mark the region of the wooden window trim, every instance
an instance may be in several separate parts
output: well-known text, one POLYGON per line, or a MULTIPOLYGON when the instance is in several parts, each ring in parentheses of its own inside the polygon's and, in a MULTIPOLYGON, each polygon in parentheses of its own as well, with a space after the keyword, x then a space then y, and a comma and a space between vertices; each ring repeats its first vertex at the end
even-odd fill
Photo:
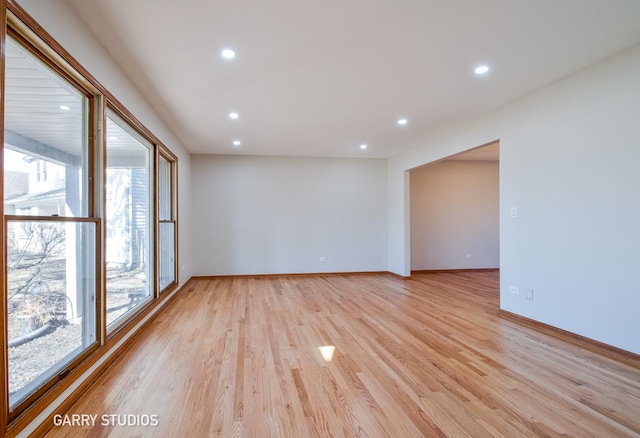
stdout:
MULTIPOLYGON (((86 187, 87 201, 85 215, 77 217, 60 216, 12 215, 4 216, 3 239, 6 235, 8 223, 16 221, 81 223, 95 223, 95 268, 96 291, 95 308, 97 313, 102 306, 99 291, 101 279, 101 267, 102 263, 101 250, 102 235, 100 227, 100 219, 96 218, 94 208, 95 138, 95 125, 91 122, 95 119, 96 103, 95 88, 88 87, 76 78, 78 74, 73 66, 60 60, 40 48, 47 44, 42 38, 30 30, 22 28, 18 19, 9 9, 3 8, 6 19, 6 30, 2 35, 4 45, 8 35, 18 44, 73 87, 88 100, 86 147, 87 151, 86 187)), ((17 417, 58 382, 66 376, 70 370, 76 367, 100 346, 101 330, 96 317, 96 341, 81 353, 31 394, 14 406, 10 407, 8 379, 8 336, 6 318, 8 306, 7 299, 8 286, 6 277, 2 285, 3 291, 2 326, 4 341, 2 353, 4 366, 4 384, 2 410, 6 417, 3 426, 17 417)), ((3 242, 2 250, 3 256, 3 273, 6 268, 6 242, 3 242)), ((3 50, 2 63, 2 74, 4 79, 6 63, 5 54, 3 50)), ((3 149, 4 151, 4 99, 2 103, 3 149)))
MULTIPOLYGON (((103 131, 102 129, 103 142, 102 155, 103 159, 102 166, 102 172, 106 177, 108 162, 107 118, 111 112, 115 117, 111 119, 136 140, 144 140, 150 147, 149 153, 151 158, 149 168, 151 180, 150 189, 154 193, 149 198, 150 202, 149 211, 153 213, 149 219, 151 235, 149 237, 150 242, 153 242, 150 252, 153 271, 152 279, 157 276, 156 265, 157 251, 155 242, 157 241, 156 219, 157 191, 156 178, 157 170, 156 155, 157 145, 153 142, 154 138, 130 113, 123 111, 111 102, 107 101, 102 121, 103 131), (129 127, 121 126, 119 122, 124 122, 129 127), (136 124, 132 124, 132 119, 136 124)), ((107 278, 105 265, 102 285, 104 306, 101 310, 102 318, 102 330, 106 340, 110 339, 129 325, 130 321, 152 304, 157 298, 157 281, 154 281, 150 295, 137 305, 133 310, 122 316, 121 320, 116 320, 110 328, 107 323, 107 278)), ((106 218, 106 203, 107 195, 106 190, 107 186, 105 177, 102 188, 102 210, 106 218)), ((107 221, 104 219, 102 234, 106 236, 107 221)), ((107 254, 102 254, 105 259, 107 254)))
MULTIPOLYGON (((96 143, 96 128, 92 122, 95 118, 96 112, 97 91, 93 87, 88 87, 80 81, 78 81, 71 65, 61 65, 41 51, 40 46, 45 43, 41 41, 37 44, 8 24, 5 35, 9 36, 24 48, 32 55, 47 67, 67 81, 80 93, 87 99, 88 114, 87 115, 87 129, 88 133, 87 144, 87 162, 88 163, 86 184, 87 196, 86 216, 91 217, 95 216, 94 202, 95 162, 95 151, 98 146, 96 143)), ((31 34, 31 38, 37 38, 37 37, 31 34)), ((3 61, 3 75, 5 65, 3 61)), ((2 108, 4 116, 4 102, 2 108)), ((15 18, 10 21, 15 22, 15 18)))
MULTIPOLYGON (((7 29, 13 29, 19 35, 24 35, 50 65, 59 73, 62 68, 62 74, 81 90, 86 90, 92 99, 89 104, 89 169, 93 173, 99 163, 106 163, 103 151, 106 114, 105 108, 110 107, 153 144, 155 149, 175 159, 175 228, 176 282, 163 290, 162 298, 158 295, 136 313, 107 338, 105 329, 99 331, 97 347, 92 351, 87 352, 75 367, 63 378, 53 383, 51 387, 22 411, 9 417, 8 376, 6 372, 0 382, 0 436, 17 434, 32 422, 106 355, 110 355, 106 362, 99 364, 59 406, 59 411, 68 408, 84 389, 105 370, 157 315, 162 308, 179 293, 178 282, 178 201, 177 196, 178 158, 157 139, 144 125, 37 22, 14 0, 1 0, 0 24, 4 25, 0 35, 0 47, 5 47, 7 29), (124 344, 114 349, 123 338, 124 344)), ((89 193, 88 218, 75 218, 26 216, 25 220, 89 221, 104 216, 103 174, 89 173, 89 193)), ((7 307, 5 289, 0 306, 2 317, 0 342, 1 356, 5 371, 7 368, 7 336, 5 318, 7 307)), ((104 264, 102 259, 104 236, 104 220, 96 231, 98 244, 96 259, 99 264, 96 274, 102 288, 104 273, 104 264)), ((3 49, 0 58, 0 89, 4 90, 5 70, 5 53, 3 49)), ((0 122, 4 127, 4 93, 0 93, 0 122)), ((96 303, 100 303, 100 310, 105 307, 101 296, 105 291, 98 290, 96 303)), ((38 426, 37 431, 49 430, 50 424, 45 421, 38 426)), ((0 248, 5 249, 4 233, 0 233, 0 248)), ((4 249, 2 254, 3 270, 6 265, 4 249)), ((0 176, 0 190, 4 193, 3 180, 0 176)), ((0 211, 4 222, 4 203, 0 211)), ((158 251, 154 249, 152 257, 157 258, 158 251)), ((156 211, 153 224, 158 224, 156 211)), ((24 217, 16 214, 12 219, 24 217)), ((158 151, 153 158, 157 161, 158 151)), ((4 141, 4 129, 1 135, 4 141)), ((157 176, 154 172, 154 181, 157 176)))
MULTIPOLYGON (((170 220, 157 220, 156 231, 156 236, 159 236, 159 225, 162 223, 174 223, 174 281, 161 289, 159 282, 159 250, 155 252, 156 260, 156 270, 157 268, 156 282, 159 290, 157 295, 164 294, 173 290, 179 285, 179 271, 178 228, 178 157, 169 150, 163 145, 158 145, 158 157, 156 160, 159 166, 160 157, 169 162, 171 171, 171 180, 170 189, 171 205, 170 220)), ((159 199, 159 183, 158 185, 159 173, 158 168, 156 168, 156 183, 155 196, 159 199)), ((157 205, 156 212, 159 219, 159 201, 157 199, 156 204, 157 205)))
MULTIPOLYGON (((11 421, 24 411, 65 377, 75 368, 100 347, 100 329, 97 318, 95 325, 96 335, 96 340, 63 368, 32 393, 11 409, 9 402, 8 379, 8 356, 5 360, 6 404, 2 411, 8 412, 7 421, 11 421)), ((102 305, 98 292, 100 281, 100 269, 102 264, 100 253, 101 245, 100 218, 79 218, 48 216, 9 215, 4 217, 3 237, 7 235, 8 223, 13 222, 34 222, 79 223, 93 223, 95 227, 95 264, 94 268, 96 285, 95 310, 97 316, 102 305)), ((6 276, 3 285, 4 301, 6 306, 8 285, 6 276)), ((7 326, 4 316, 6 312, 6 307, 2 316, 2 327, 6 334, 7 326)), ((6 247, 3 248, 3 258, 6 253, 6 247)), ((3 355, 8 351, 4 348, 3 355)))
MULTIPOLYGON (((6 280, 1 282, 2 298, 0 301, 1 322, 0 326, 0 356, 2 363, 3 374, 0 379, 0 436, 5 436, 7 431, 9 399, 8 380, 8 346, 8 339, 7 326, 4 315, 7 315, 7 305, 6 280)), ((0 96, 0 126, 4 127, 4 101, 5 77, 5 55, 6 31, 0 32, 0 48, 2 48, 0 59, 0 96)), ((2 263, 2 268, 4 271, 6 264, 5 256, 6 250, 4 239, 5 234, 4 213, 4 200, 0 207, 0 215, 3 219, 3 231, 0 235, 0 259, 2 263)), ((4 128, 0 132, 0 171, 2 174, 0 178, 0 192, 4 195, 4 128)), ((7 11, 6 4, 3 0, 2 9, 0 12, 0 26, 5 30, 7 21, 6 16, 7 11)))

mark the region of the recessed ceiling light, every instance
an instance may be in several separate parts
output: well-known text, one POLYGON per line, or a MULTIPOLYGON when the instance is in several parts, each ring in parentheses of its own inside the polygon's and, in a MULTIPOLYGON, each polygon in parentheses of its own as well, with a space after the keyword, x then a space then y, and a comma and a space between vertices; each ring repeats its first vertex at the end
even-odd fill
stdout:
POLYGON ((233 141, 233 145, 236 146, 240 146, 241 144, 242 143, 238 140, 234 140, 236 141, 233 141))
POLYGON ((235 112, 231 112, 230 114, 229 112, 229 117, 232 119, 238 119, 239 115, 239 114, 235 112))
POLYGON ((119 139, 115 136, 111 136, 107 138, 109 139, 107 140, 115 141, 119 139))
POLYGON ((480 75, 485 74, 489 71, 489 67, 485 65, 480 65, 482 66, 478 66, 475 70, 475 74, 480 75))
POLYGON ((66 111, 66 110, 70 110, 70 107, 65 105, 60 105, 60 107, 59 108, 66 111))
POLYGON ((402 118, 397 121, 397 123, 400 125, 405 125, 409 122, 408 121, 406 118, 402 118))
POLYGON ((360 149, 367 149, 367 145, 365 144, 361 144, 360 147, 360 149))
POLYGON ((231 59, 235 58, 236 54, 234 50, 228 49, 226 49, 221 52, 222 56, 226 59, 231 59))

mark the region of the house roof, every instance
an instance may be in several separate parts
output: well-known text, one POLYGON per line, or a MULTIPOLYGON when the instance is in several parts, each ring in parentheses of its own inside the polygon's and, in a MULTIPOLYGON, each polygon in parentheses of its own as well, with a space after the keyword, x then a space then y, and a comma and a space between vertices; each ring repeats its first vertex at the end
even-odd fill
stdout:
POLYGON ((24 194, 17 196, 5 198, 5 205, 12 205, 18 208, 24 208, 34 206, 41 206, 46 204, 46 201, 59 201, 65 199, 65 187, 42 192, 24 194))

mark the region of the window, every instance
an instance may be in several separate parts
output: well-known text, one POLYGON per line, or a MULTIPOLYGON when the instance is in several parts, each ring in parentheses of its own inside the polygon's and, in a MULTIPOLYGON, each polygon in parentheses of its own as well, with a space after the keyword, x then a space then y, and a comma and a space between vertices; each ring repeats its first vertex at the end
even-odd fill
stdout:
POLYGON ((28 420, 42 414, 50 401, 64 394, 75 383, 73 370, 81 364, 91 370, 105 366, 104 354, 119 347, 122 337, 109 335, 120 329, 123 336, 135 327, 129 323, 163 291, 177 285, 177 209, 176 192, 177 158, 169 151, 49 36, 14 2, 6 2, 7 19, 0 61, 4 61, 4 106, 0 115, 4 120, 1 169, 4 224, 0 238, 0 247, 4 252, 1 287, 4 301, 0 315, 5 335, 0 341, 4 373, 0 385, 0 436, 4 436, 9 420, 20 425, 19 415, 28 420))
POLYGON ((46 182, 47 178, 47 172, 46 163, 48 162, 44 161, 41 160, 36 163, 37 168, 36 172, 36 176, 37 182, 46 182))
POLYGON ((151 168, 153 145, 113 111, 109 111, 107 116, 106 133, 106 159, 107 165, 105 178, 106 190, 106 283, 107 325, 108 329, 117 325, 123 316, 136 310, 152 296, 153 286, 151 216, 151 168))
POLYGON ((164 290, 177 282, 176 244, 175 185, 175 158, 165 152, 161 152, 159 157, 158 172, 158 201, 159 237, 158 241, 159 273, 159 284, 160 290, 164 290))
POLYGON ((42 216, 88 217, 88 187, 89 153, 88 140, 89 118, 89 96, 57 72, 51 69, 14 38, 7 38, 6 47, 4 129, 4 181, 5 185, 4 198, 5 214, 13 214, 19 211, 23 214, 42 216))
POLYGON ((9 350, 9 400, 12 408, 42 387, 96 342, 95 301, 96 267, 95 258, 96 224, 92 222, 37 220, 33 221, 7 219, 7 283, 9 350))
POLYGON ((89 159, 91 148, 89 141, 90 109, 93 96, 34 55, 27 44, 9 36, 6 42, 4 129, 4 193, 6 264, 3 268, 6 278, 9 406, 13 409, 25 403, 52 384, 57 376, 91 349, 97 346, 96 298, 97 283, 96 258, 98 220, 89 216, 89 159))

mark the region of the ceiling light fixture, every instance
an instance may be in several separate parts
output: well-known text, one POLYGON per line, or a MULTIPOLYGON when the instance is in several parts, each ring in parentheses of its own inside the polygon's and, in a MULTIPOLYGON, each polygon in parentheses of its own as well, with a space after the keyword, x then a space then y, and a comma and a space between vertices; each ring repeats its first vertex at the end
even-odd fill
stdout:
POLYGON ((480 65, 482 66, 478 66, 475 70, 475 74, 480 75, 486 74, 489 70, 489 67, 485 65, 480 65))
POLYGON ((233 141, 233 145, 236 146, 240 146, 241 144, 242 143, 238 140, 234 140, 236 141, 233 141))
POLYGON ((397 121, 398 124, 403 126, 407 124, 408 122, 409 121, 405 118, 402 118, 397 121))
POLYGON ((361 144, 360 147, 360 149, 365 150, 363 149, 367 149, 367 145, 365 144, 361 144))
POLYGON ((239 115, 239 114, 235 112, 231 112, 230 114, 229 112, 229 117, 232 119, 238 119, 239 115))
POLYGON ((234 50, 228 49, 224 49, 221 53, 224 58, 227 59, 231 59, 235 58, 236 54, 234 50))
POLYGON ((60 107, 59 108, 66 111, 70 110, 70 107, 66 105, 60 105, 60 107))

